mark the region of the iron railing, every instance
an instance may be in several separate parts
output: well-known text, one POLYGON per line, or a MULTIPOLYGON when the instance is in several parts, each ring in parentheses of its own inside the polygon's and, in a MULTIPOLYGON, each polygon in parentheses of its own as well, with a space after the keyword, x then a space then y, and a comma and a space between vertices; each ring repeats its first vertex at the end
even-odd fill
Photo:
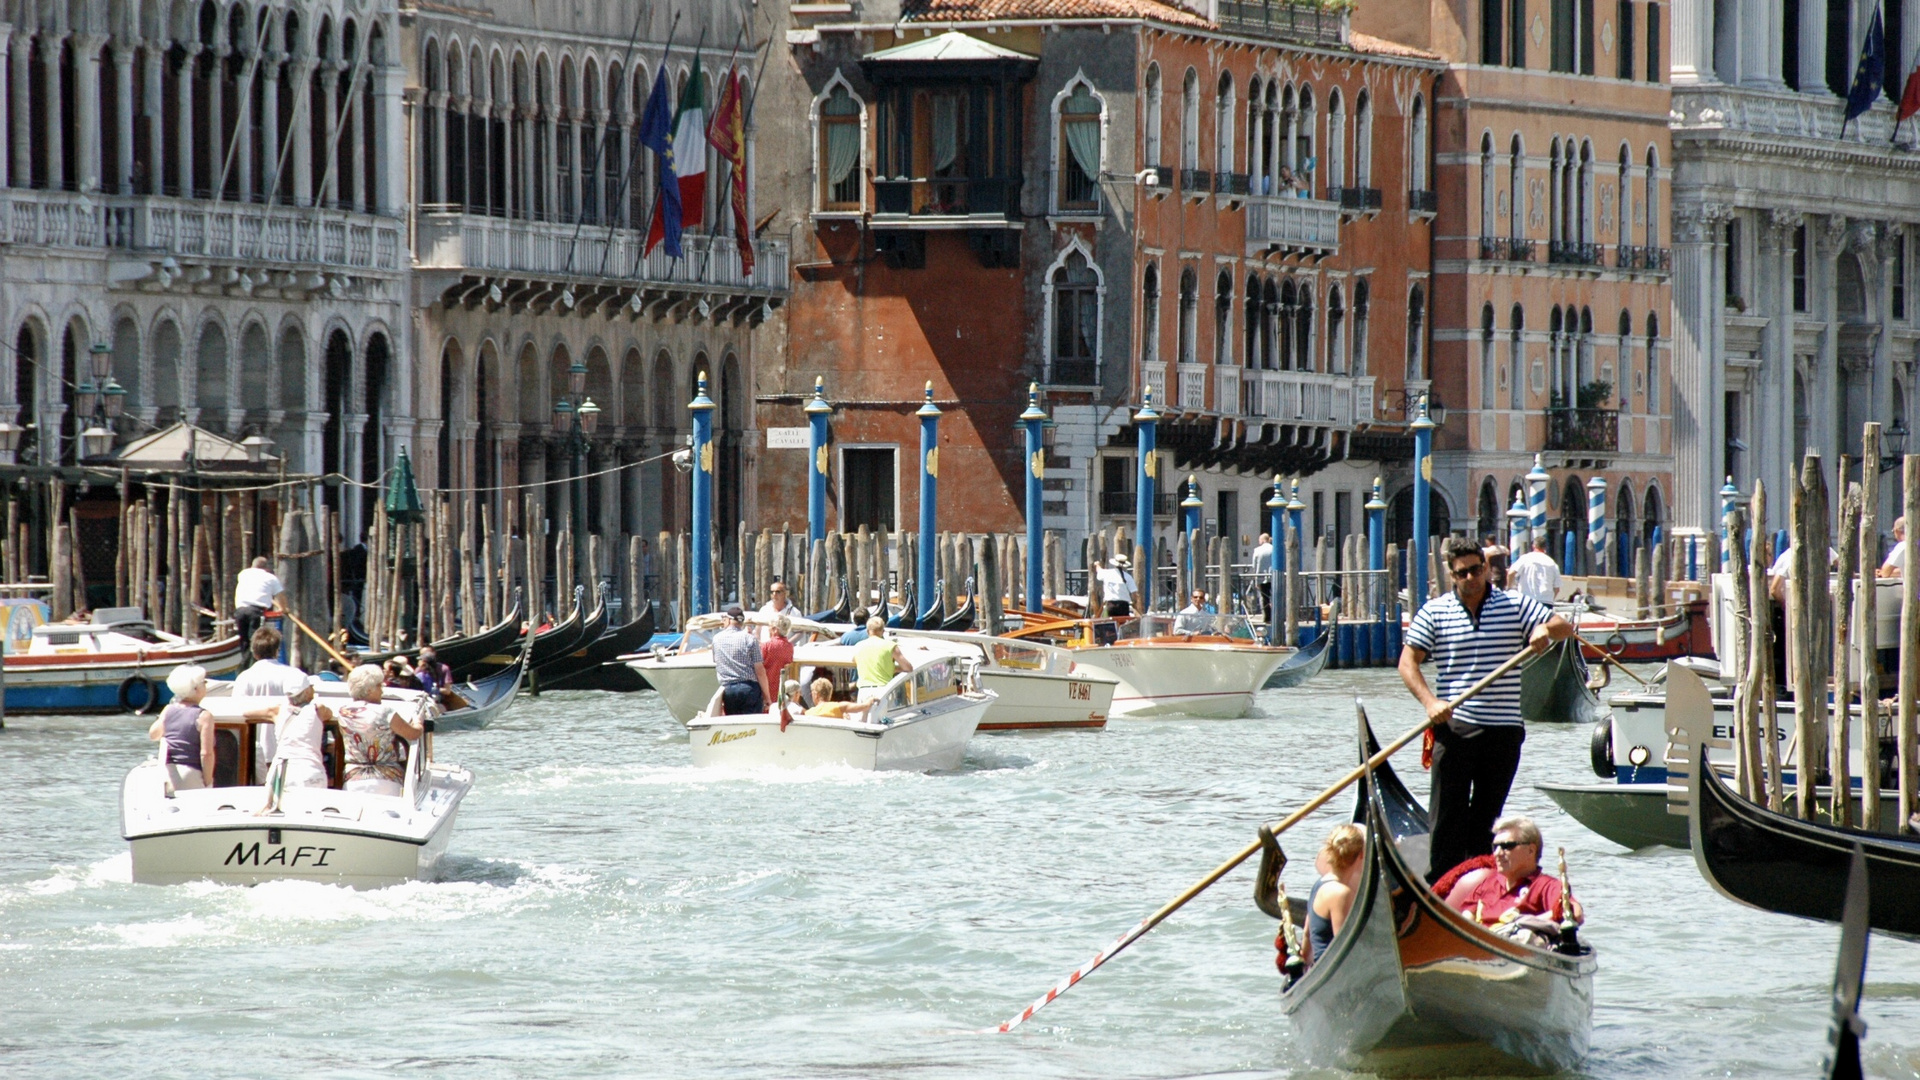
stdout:
POLYGON ((1554 451, 1617 452, 1619 427, 1618 409, 1600 408, 1559 408, 1549 410, 1549 426, 1546 449, 1554 451))

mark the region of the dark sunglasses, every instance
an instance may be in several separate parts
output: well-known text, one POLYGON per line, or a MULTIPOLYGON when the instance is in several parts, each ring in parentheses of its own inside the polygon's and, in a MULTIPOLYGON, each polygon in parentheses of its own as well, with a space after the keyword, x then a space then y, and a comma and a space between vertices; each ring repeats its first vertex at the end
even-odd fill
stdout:
POLYGON ((1506 841, 1502 842, 1494 842, 1492 846, 1495 850, 1502 851, 1511 851, 1522 846, 1529 846, 1529 842, 1519 841, 1506 841))
POLYGON ((1488 565, 1484 561, 1465 568, 1458 568, 1451 570, 1452 576, 1456 579, 1464 580, 1478 573, 1488 565))

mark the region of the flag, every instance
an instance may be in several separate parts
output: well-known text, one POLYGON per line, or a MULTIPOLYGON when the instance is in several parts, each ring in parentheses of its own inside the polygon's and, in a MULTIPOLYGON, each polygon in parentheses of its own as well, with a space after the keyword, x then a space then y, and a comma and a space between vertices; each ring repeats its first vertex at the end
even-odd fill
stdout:
POLYGON ((1902 121, 1920 113, 1920 66, 1907 76, 1905 87, 1898 106, 1897 120, 1902 121))
POLYGON ((1868 111, 1882 92, 1886 62, 1884 29, 1880 7, 1876 4, 1862 48, 1854 79, 1848 94, 1843 123, 1854 119, 1868 111))
POLYGON ((699 56, 696 52, 693 66, 681 95, 674 123, 673 152, 683 221, 692 223, 697 229, 704 220, 706 169, 706 134, 705 102, 699 56))
POLYGON ((657 244, 664 242, 669 256, 681 258, 682 211, 679 186, 675 175, 669 95, 664 66, 657 75, 644 109, 638 137, 642 146, 655 154, 657 185, 643 254, 650 253, 657 244))
POLYGON ((708 141, 729 164, 728 188, 742 273, 751 274, 754 263, 752 240, 747 220, 744 125, 745 119, 741 88, 741 76, 736 68, 728 73, 708 131, 708 141))

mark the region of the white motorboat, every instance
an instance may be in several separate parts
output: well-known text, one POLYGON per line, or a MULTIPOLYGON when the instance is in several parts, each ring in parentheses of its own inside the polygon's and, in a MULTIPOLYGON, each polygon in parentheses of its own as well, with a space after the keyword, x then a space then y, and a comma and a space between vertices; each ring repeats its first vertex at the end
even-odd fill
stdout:
MULTIPOLYGON (((716 690, 705 709, 686 724, 695 766, 792 767, 842 766, 879 770, 943 771, 959 767, 971 737, 997 696, 976 686, 973 665, 959 650, 938 650, 933 642, 902 643, 914 670, 896 676, 875 699, 868 711, 845 718, 812 715, 793 718, 783 729, 779 713, 771 711, 739 716, 719 715, 721 694, 716 690)), ((812 675, 834 680, 836 701, 851 699, 855 674, 852 646, 813 646, 812 675)))
POLYGON ((384 700, 426 726, 428 734, 410 744, 401 796, 341 790, 337 724, 327 724, 331 781, 327 788, 286 787, 271 808, 266 763, 255 761, 255 741, 246 712, 280 704, 280 699, 210 695, 202 704, 215 715, 218 765, 214 788, 173 790, 160 754, 130 770, 122 786, 122 836, 130 842, 134 882, 164 885, 201 880, 241 885, 292 879, 375 888, 433 876, 448 846, 459 806, 474 781, 468 769, 431 761, 433 705, 418 693, 388 690, 384 700))
MULTIPOLYGON (((712 636, 724 627, 724 615, 713 613, 695 617, 687 623, 681 643, 673 648, 622 658, 631 669, 643 675, 651 687, 659 693, 675 719, 685 724, 703 709, 718 688, 711 652, 712 636)), ((804 618, 793 617, 788 639, 798 648, 814 642, 836 642, 842 631, 804 618)), ((770 627, 775 618, 756 611, 747 613, 746 623, 757 630, 770 627)))
POLYGON ((1118 679, 1111 716, 1145 716, 1173 714, 1215 718, 1238 718, 1247 714, 1255 693, 1296 649, 1259 645, 1248 620, 1240 615, 1191 614, 1151 614, 1132 619, 1062 620, 1027 627, 1011 635, 1017 639, 1046 641, 1070 649, 1076 667, 1104 672, 1118 679))
POLYGON ((961 650, 978 662, 979 685, 996 693, 997 698, 978 728, 982 731, 1077 728, 1104 729, 1121 681, 1107 672, 1077 663, 1074 652, 1040 642, 967 633, 916 630, 898 632, 902 642, 930 639, 961 650))

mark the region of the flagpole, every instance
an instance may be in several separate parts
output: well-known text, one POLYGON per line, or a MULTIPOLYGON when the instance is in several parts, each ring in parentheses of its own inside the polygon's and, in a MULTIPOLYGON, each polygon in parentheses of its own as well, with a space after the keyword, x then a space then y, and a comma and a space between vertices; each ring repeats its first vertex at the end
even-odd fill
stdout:
MULTIPOLYGON (((727 71, 730 82, 735 78, 741 42, 745 39, 747 26, 744 18, 730 53, 727 71)), ((702 268, 696 277, 696 281, 705 281, 707 274, 711 267, 713 256, 715 233, 710 231, 702 268)), ((712 145, 711 138, 713 115, 708 115, 706 129, 702 134, 703 152, 712 145)), ((731 175, 732 163, 729 162, 730 175, 729 182, 733 180, 731 175)), ((742 164, 744 164, 744 146, 742 146, 742 164)), ((741 127, 744 134, 744 115, 741 127)))
MULTIPOLYGON (((564 273, 569 274, 573 272, 578 242, 584 227, 585 198, 575 206, 575 231, 569 242, 569 253, 564 273)), ((636 5, 636 15, 622 63, 623 75, 631 75, 631 55, 647 8, 643 5, 636 5)), ((596 174, 604 155, 606 136, 604 132, 595 139, 594 154, 588 169, 589 174, 596 174)), ((608 113, 612 117, 611 101, 608 113)), ((595 192, 597 198, 605 192, 595 192)), ((583 82, 582 91, 586 89, 583 82)))
MULTIPOLYGON (((671 58, 671 52, 677 33, 677 26, 682 14, 681 10, 675 10, 660 62, 662 70, 671 58)), ((641 153, 635 152, 622 176, 620 186, 616 195, 616 202, 624 201, 641 153)), ((599 277, 606 277, 616 225, 614 221, 609 221, 608 241, 603 251, 603 258, 599 277)), ((638 223, 642 236, 642 258, 644 260, 645 230, 650 226, 652 207, 650 203, 646 218, 638 223)), ((642 119, 636 117, 636 130, 642 119)))

